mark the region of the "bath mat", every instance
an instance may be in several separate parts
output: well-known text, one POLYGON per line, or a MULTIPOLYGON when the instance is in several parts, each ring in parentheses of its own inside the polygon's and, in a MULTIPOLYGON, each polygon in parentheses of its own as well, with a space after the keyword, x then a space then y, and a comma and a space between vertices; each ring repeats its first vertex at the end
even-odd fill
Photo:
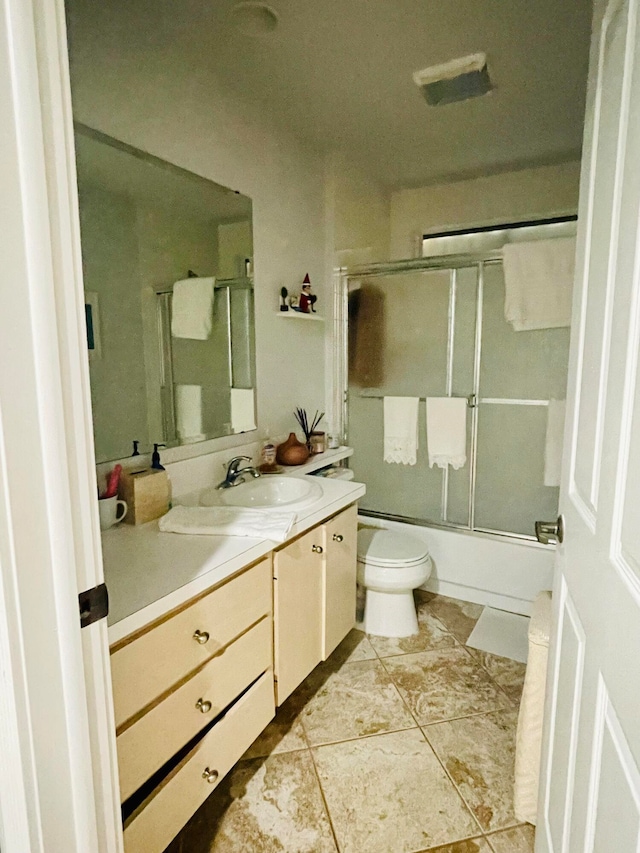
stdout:
POLYGON ((528 654, 528 629, 530 618, 489 607, 485 607, 466 644, 467 646, 499 656, 526 663, 528 654))

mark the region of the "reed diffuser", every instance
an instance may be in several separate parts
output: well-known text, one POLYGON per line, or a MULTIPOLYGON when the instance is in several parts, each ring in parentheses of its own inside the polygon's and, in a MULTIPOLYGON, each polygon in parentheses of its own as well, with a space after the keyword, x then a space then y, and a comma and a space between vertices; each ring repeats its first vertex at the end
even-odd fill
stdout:
POLYGON ((305 409, 298 407, 294 413, 297 421, 304 433, 306 441, 310 454, 316 454, 324 452, 325 448, 324 443, 325 433, 316 429, 326 413, 316 410, 314 417, 310 420, 305 409))

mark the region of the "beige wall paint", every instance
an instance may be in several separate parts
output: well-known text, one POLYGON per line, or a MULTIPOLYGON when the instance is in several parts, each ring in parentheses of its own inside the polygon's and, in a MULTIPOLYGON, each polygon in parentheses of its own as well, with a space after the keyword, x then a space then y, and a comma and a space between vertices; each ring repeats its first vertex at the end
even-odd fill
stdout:
POLYGON ((295 291, 308 271, 319 298, 319 312, 326 311, 330 293, 326 278, 324 184, 324 162, 318 155, 303 148, 295 139, 275 131, 270 122, 245 105, 237 94, 224 90, 213 77, 194 76, 186 58, 170 46, 160 51, 127 48, 124 33, 118 54, 104 46, 98 32, 75 32, 71 27, 71 56, 74 114, 79 121, 249 196, 253 199, 258 409, 258 426, 279 435, 295 427, 292 411, 297 404, 313 410, 324 408, 324 323, 285 322, 277 316, 278 292, 282 284, 295 291))
POLYGON ((390 202, 389 193, 369 175, 342 153, 333 153, 327 160, 326 185, 327 201, 327 216, 331 224, 332 265, 344 265, 384 261, 389 257, 390 202))
POLYGON ((577 212, 580 166, 577 161, 556 165, 516 171, 445 184, 397 191, 391 197, 390 251, 394 260, 420 256, 422 234, 443 230, 495 224, 511 221, 534 219, 577 212))

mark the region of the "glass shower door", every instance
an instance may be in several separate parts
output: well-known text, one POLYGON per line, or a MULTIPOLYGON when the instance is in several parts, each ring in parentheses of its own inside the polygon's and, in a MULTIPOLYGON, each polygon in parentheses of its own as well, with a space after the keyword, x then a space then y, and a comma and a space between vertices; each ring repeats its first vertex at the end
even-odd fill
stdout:
POLYGON ((550 400, 565 400, 569 344, 569 328, 559 328, 516 332, 504 319, 504 276, 501 262, 485 266, 483 283, 482 322, 476 475, 473 529, 533 535, 535 518, 555 518, 558 512, 559 487, 545 485, 544 478, 547 419, 550 400))
MULTIPOLYGON (((429 468, 426 441, 426 396, 467 396, 473 393, 477 274, 475 268, 408 271, 363 277, 349 282, 350 325, 350 370, 348 396, 349 441, 357 449, 352 462, 356 478, 361 477, 367 484, 367 493, 360 504, 364 510, 429 522, 469 526, 470 463, 461 470, 447 473, 438 468, 429 468), (385 396, 411 396, 420 398, 419 411, 417 465, 411 466, 383 463, 383 400, 385 396)), ((471 418, 468 414, 468 459, 471 454, 471 418)))

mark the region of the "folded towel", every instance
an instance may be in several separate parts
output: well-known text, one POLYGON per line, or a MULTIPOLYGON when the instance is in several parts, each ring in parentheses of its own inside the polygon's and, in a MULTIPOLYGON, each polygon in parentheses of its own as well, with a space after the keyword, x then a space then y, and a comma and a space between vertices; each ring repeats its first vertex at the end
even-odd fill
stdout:
POLYGON ((198 535, 220 535, 267 539, 283 543, 288 536, 296 519, 296 513, 273 512, 266 510, 247 509, 239 507, 207 507, 175 506, 159 519, 159 529, 163 532, 198 535))
POLYGON ((575 260, 576 242, 574 236, 523 243, 506 244, 503 248, 503 265, 505 281, 505 318, 513 327, 515 331, 532 330, 570 326, 572 294, 575 260))
POLYGON ((172 304, 171 308, 172 316, 171 332, 173 337, 200 340, 207 340, 211 332, 215 279, 211 277, 207 278, 193 277, 175 283, 173 289, 172 304))
POLYGON ((544 486, 559 487, 561 474, 565 415, 565 400, 550 400, 548 408, 544 458, 544 486))
POLYGON ((231 388, 231 423, 233 433, 239 433, 256 429, 255 416, 254 393, 254 389, 243 389, 231 388))
POLYGON ((417 461, 418 437, 418 412, 419 398, 409 397, 384 397, 384 462, 415 465, 417 461))
POLYGON ((202 386, 198 385, 176 384, 175 389, 175 395, 177 430, 179 438, 184 442, 191 443, 203 440, 207 438, 202 431, 202 386))
POLYGON ((443 398, 429 397, 426 404, 427 424, 427 444, 429 463, 430 467, 436 466, 444 469, 450 464, 455 470, 463 467, 466 462, 466 434, 467 400, 461 397, 447 397, 443 398))

